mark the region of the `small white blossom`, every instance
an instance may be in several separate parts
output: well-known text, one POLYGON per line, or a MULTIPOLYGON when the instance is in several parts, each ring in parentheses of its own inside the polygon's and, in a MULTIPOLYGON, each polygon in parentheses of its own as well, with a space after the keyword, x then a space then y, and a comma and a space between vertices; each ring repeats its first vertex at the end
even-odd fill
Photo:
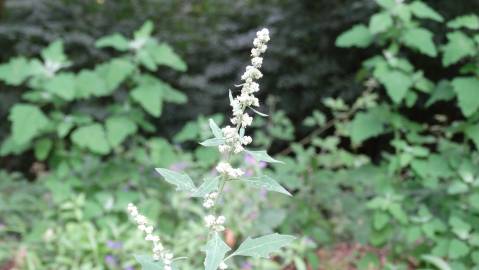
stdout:
POLYGON ((247 145, 251 143, 252 142, 252 138, 249 136, 244 136, 241 140, 241 141, 243 145, 247 145))
POLYGON ((243 127, 250 126, 252 124, 253 118, 246 113, 245 113, 242 118, 242 125, 243 127))
POLYGON ((219 266, 219 269, 224 270, 228 268, 227 264, 223 262, 221 262, 219 266))
POLYGON ((222 215, 220 217, 219 215, 216 219, 216 224, 221 225, 225 223, 226 218, 222 215))
POLYGON ((256 68, 260 68, 262 64, 263 60, 263 58, 261 57, 255 57, 253 58, 252 59, 252 65, 256 68))

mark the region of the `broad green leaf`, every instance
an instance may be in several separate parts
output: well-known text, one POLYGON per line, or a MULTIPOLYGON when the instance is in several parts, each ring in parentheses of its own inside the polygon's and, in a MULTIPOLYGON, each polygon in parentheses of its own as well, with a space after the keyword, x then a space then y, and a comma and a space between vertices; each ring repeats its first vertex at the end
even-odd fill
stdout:
POLYGON ((379 115, 380 111, 376 110, 369 110, 371 111, 357 113, 353 120, 351 124, 351 131, 350 131, 352 143, 355 145, 359 145, 364 141, 368 139, 379 135, 384 132, 384 120, 381 115, 379 115))
POLYGON ((147 112, 156 117, 160 116, 162 112, 163 102, 163 95, 162 88, 151 85, 141 85, 133 89, 130 93, 131 97, 143 107, 147 112))
POLYGON ((179 57, 169 45, 165 43, 160 43, 162 44, 157 44, 153 46, 148 46, 147 48, 154 61, 159 65, 164 65, 172 68, 179 71, 186 71, 187 67, 186 63, 179 57))
POLYGON ((452 228, 452 232, 458 237, 461 239, 466 239, 469 237, 471 230, 472 229, 470 224, 466 223, 465 221, 461 219, 456 216, 451 216, 449 219, 449 223, 452 228))
POLYGON ((262 161, 272 163, 284 163, 284 162, 277 160, 268 155, 268 153, 264 150, 256 150, 258 151, 250 150, 246 150, 245 152, 250 155, 257 161, 262 161))
POLYGON ((189 192, 195 190, 196 188, 192 180, 187 174, 174 171, 162 168, 155 168, 155 169, 167 182, 176 186, 178 190, 185 191, 189 192))
POLYGON ((107 91, 104 95, 110 94, 119 87, 122 82, 132 73, 135 67, 131 62, 125 59, 117 58, 109 62, 100 65, 95 68, 95 72, 105 81, 106 85, 107 91))
POLYGON ((419 18, 430 19, 440 22, 444 22, 444 18, 428 5, 421 1, 416 1, 412 3, 409 6, 412 12, 415 16, 419 18))
POLYGON ((448 66, 456 63, 462 59, 468 56, 473 56, 476 54, 476 50, 475 46, 474 41, 462 32, 457 31, 447 34, 448 42, 443 48, 444 53, 442 60, 444 66, 448 66))
POLYGON ((164 268, 164 266, 162 262, 160 261, 155 261, 151 256, 143 255, 134 255, 134 256, 136 260, 141 266, 141 270, 163 270, 164 268))
POLYGON ((130 135, 136 133, 137 127, 135 123, 126 117, 117 116, 113 116, 106 120, 106 126, 107 138, 113 148, 119 145, 130 135))
POLYGON ((440 257, 432 255, 422 255, 421 258, 422 260, 435 266, 437 269, 442 270, 452 270, 452 269, 446 261, 440 257))
POLYGON ((52 140, 48 138, 43 138, 35 142, 34 151, 34 152, 36 159, 41 160, 45 160, 50 152, 52 148, 53 144, 52 140))
POLYGON ((136 39, 149 38, 151 35, 154 29, 154 25, 152 21, 148 20, 136 31, 134 33, 134 38, 136 39))
POLYGON ((272 191, 282 193, 289 196, 293 196, 287 190, 280 185, 277 181, 270 177, 265 175, 261 175, 261 176, 250 177, 246 178, 241 178, 240 180, 250 186, 252 186, 256 188, 263 188, 269 191, 272 191))
POLYGON ((74 143, 83 148, 85 148, 95 153, 100 154, 108 154, 110 151, 110 147, 106 135, 105 131, 102 125, 95 123, 78 128, 72 133, 71 138, 74 143))
POLYGON ((53 42, 46 48, 41 51, 42 58, 46 61, 48 61, 61 64, 67 62, 67 58, 65 54, 64 55, 63 43, 61 40, 57 40, 53 42))
POLYGON ((465 131, 465 135, 475 143, 476 149, 479 149, 479 123, 477 123, 473 125, 466 128, 465 131))
POLYGON ((274 252, 278 252, 281 248, 290 244, 295 238, 294 236, 277 234, 276 233, 256 238, 247 238, 238 248, 235 252, 228 257, 237 256, 247 256, 256 257, 269 258, 270 254, 274 252))
POLYGON ((452 82, 453 89, 456 94, 458 98, 458 104, 461 110, 466 117, 468 117, 475 113, 479 107, 479 79, 472 77, 456 77, 452 82))
POLYGON ((75 76, 70 73, 61 73, 46 81, 44 86, 46 90, 60 97, 65 100, 70 101, 75 98, 75 76))
POLYGON ((96 41, 95 46, 99 48, 110 47, 115 49, 119 51, 125 51, 129 49, 129 41, 122 35, 118 33, 117 33, 103 37, 96 41))
POLYGON ((210 138, 212 139, 208 139, 202 142, 200 142, 200 144, 206 147, 211 147, 218 146, 225 143, 225 139, 223 138, 210 138))
POLYGON ((390 219, 388 214, 381 211, 376 211, 373 218, 373 225, 376 230, 380 230, 386 226, 384 225, 387 225, 390 219))
POLYGON ((164 94, 163 97, 165 101, 173 103, 182 104, 186 103, 187 99, 187 96, 178 90, 165 83, 161 83, 164 85, 162 85, 164 94))
POLYGON ((439 82, 426 103, 427 108, 428 107, 439 101, 448 101, 454 98, 455 94, 451 85, 449 81, 443 80, 439 82))
POLYGON ((460 16, 451 21, 448 22, 447 25, 450 29, 451 28, 455 29, 464 28, 472 30, 478 30, 479 28, 479 18, 476 14, 472 14, 470 15, 466 15, 460 16))
POLYGON ((376 3, 380 6, 386 9, 390 9, 394 8, 397 4, 395 0, 376 0, 376 3))
POLYGON ((30 64, 26 58, 21 57, 17 57, 9 60, 9 62, 4 64, 0 65, 0 80, 3 80, 7 84, 17 86, 21 84, 26 79, 31 75, 31 69, 30 64))
POLYGON ((411 77, 402 72, 397 70, 392 70, 387 68, 383 68, 375 71, 374 75, 385 87, 387 93, 396 104, 398 104, 402 101, 413 84, 411 77))
POLYGON ((406 213, 403 209, 400 203, 392 203, 389 207, 388 209, 390 214, 397 220, 401 223, 403 224, 407 224, 408 222, 408 217, 406 213))
POLYGON ((375 34, 383 32, 393 25, 393 21, 390 15, 386 12, 382 12, 380 13, 374 14, 371 18, 369 22, 369 31, 373 34, 375 34))
POLYGON ((98 97, 110 95, 110 91, 107 86, 106 83, 96 72, 88 70, 82 70, 77 76, 75 82, 76 96, 80 98, 87 98, 93 95, 98 97))
POLYGON ((136 57, 142 65, 148 69, 150 71, 155 71, 157 70, 157 66, 155 62, 152 58, 152 57, 145 47, 138 50, 137 49, 136 57))
POLYGON ((457 259, 461 258, 465 256, 469 253, 470 249, 467 244, 464 243, 464 242, 457 239, 453 239, 449 244, 448 254, 449 258, 453 259, 457 259))
POLYGON ((40 133, 43 129, 47 127, 49 120, 44 114, 37 106, 28 104, 18 104, 13 106, 11 110, 10 109, 9 119, 12 123, 12 136, 15 143, 21 145, 29 142, 40 133))
POLYGON ((354 47, 364 48, 370 45, 373 39, 373 38, 369 30, 365 25, 360 24, 354 26, 350 29, 340 35, 336 40, 336 46, 341 47, 354 47))
POLYGON ((437 51, 433 41, 433 34, 429 30, 422 28, 413 28, 405 31, 402 37, 403 43, 407 46, 413 49, 417 49, 420 52, 426 55, 433 57, 437 56, 437 51))
POLYGON ((217 177, 213 177, 215 178, 208 178, 196 189, 192 191, 191 196, 194 197, 203 197, 209 193, 210 193, 218 189, 219 183, 219 178, 217 177))
POLYGON ((12 154, 13 154, 17 155, 22 153, 28 149, 30 145, 27 143, 23 144, 19 144, 14 141, 12 136, 7 136, 9 137, 5 138, 1 144, 0 149, 0 157, 6 156, 12 154))
POLYGON ((232 249, 221 239, 218 233, 215 232, 211 238, 207 243, 205 247, 206 256, 204 262, 205 270, 217 270, 224 258, 226 253, 232 249))
POLYGON ((223 136, 223 134, 221 130, 218 125, 214 122, 214 120, 210 118, 209 121, 209 125, 212 132, 216 139, 217 138, 222 138, 223 136))

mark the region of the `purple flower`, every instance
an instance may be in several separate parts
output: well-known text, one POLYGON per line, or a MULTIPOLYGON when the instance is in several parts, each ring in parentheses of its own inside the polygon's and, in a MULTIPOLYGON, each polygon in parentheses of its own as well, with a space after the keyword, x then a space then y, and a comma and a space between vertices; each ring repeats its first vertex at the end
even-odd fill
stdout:
POLYGON ((249 165, 256 165, 257 161, 254 159, 252 155, 248 154, 246 154, 244 158, 245 163, 249 165))
POLYGON ((115 256, 111 255, 106 255, 104 259, 107 265, 112 266, 116 266, 117 264, 117 258, 115 256))
POLYGON ((174 171, 182 171, 186 168, 188 167, 188 163, 184 162, 177 162, 179 163, 175 163, 171 165, 170 164, 170 169, 174 171))
POLYGON ((128 266, 123 269, 125 270, 136 270, 132 267, 134 266, 128 266))
POLYGON ((253 176, 254 172, 252 169, 247 169, 245 172, 245 176, 249 177, 253 176))
POLYGON ((250 262, 247 261, 245 262, 241 265, 241 269, 244 270, 250 270, 254 267, 253 266, 250 262))
POLYGON ((123 246, 121 242, 114 241, 110 240, 108 240, 107 243, 107 247, 113 250, 117 250, 122 248, 123 246))

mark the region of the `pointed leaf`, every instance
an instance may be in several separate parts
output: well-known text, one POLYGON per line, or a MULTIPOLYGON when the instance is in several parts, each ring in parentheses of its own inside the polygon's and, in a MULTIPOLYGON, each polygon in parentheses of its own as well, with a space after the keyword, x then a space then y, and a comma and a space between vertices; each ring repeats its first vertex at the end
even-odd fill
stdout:
POLYGON ((408 30, 403 34, 402 38, 405 45, 411 48, 416 49, 420 52, 426 55, 433 57, 437 56, 437 51, 433 41, 433 34, 429 30, 422 28, 413 28, 408 30))
POLYGON ((262 161, 272 163, 284 163, 284 162, 277 160, 268 155, 267 151, 263 150, 256 150, 258 151, 250 150, 245 150, 245 152, 249 154, 257 161, 262 161))
POLYGON ((141 266, 141 270, 163 270, 164 268, 164 264, 160 261, 155 261, 151 256, 143 255, 134 255, 134 256, 136 260, 141 266))
POLYGON ((96 41, 95 46, 98 48, 110 47, 115 49, 119 51, 125 51, 129 49, 129 41, 122 35, 118 33, 117 33, 103 37, 96 41))
POLYGON ((259 115, 263 117, 268 117, 268 115, 257 110, 251 107, 249 107, 252 111, 259 115))
POLYGON ((196 189, 192 191, 191 196, 194 197, 203 197, 209 193, 210 193, 218 189, 219 183, 219 177, 216 177, 212 178, 208 178, 196 189))
POLYGON ((209 121, 209 125, 212 132, 216 138, 222 138, 223 136, 223 134, 221 130, 218 125, 214 122, 214 120, 210 118, 209 121))
POLYGON ((391 70, 386 68, 384 69, 378 69, 374 74, 383 85, 385 86, 387 93, 395 103, 400 103, 406 95, 413 83, 412 79, 404 73, 400 71, 396 70, 391 70))
POLYGON ((196 188, 192 180, 187 174, 174 171, 162 168, 156 168, 155 170, 161 175, 162 175, 167 182, 176 186, 178 190, 185 191, 189 192, 195 190, 196 188))
POLYGON ((212 238, 208 241, 205 248, 206 256, 204 263, 205 270, 217 270, 220 264, 223 260, 227 252, 231 250, 231 249, 221 238, 218 233, 214 233, 212 238))
POLYGON ((44 114, 38 107, 34 105, 24 104, 16 104, 11 110, 9 115, 9 119, 12 123, 12 133, 13 141, 17 144, 21 145, 31 141, 35 137, 39 134, 42 129, 46 128, 49 120, 44 114))
POLYGON ((440 257, 439 257, 432 255, 422 255, 421 258, 422 260, 431 264, 438 268, 436 269, 443 270, 452 270, 452 269, 446 261, 445 261, 440 257))
POLYGON ((442 16, 429 6, 426 4, 420 1, 416 1, 412 3, 409 6, 412 12, 415 16, 419 18, 430 19, 440 22, 443 22, 444 20, 442 16))
POLYGON ((75 81, 76 97, 81 98, 87 98, 93 95, 98 97, 105 96, 110 94, 110 92, 105 81, 96 72, 88 70, 82 70, 77 76, 75 81))
POLYGON ((283 247, 289 245, 295 238, 294 236, 277 234, 277 233, 272 234, 256 238, 247 238, 238 248, 231 256, 245 256, 258 257, 269 258, 270 254, 278 251, 283 247))
POLYGON ((64 54, 63 43, 61 40, 57 40, 53 42, 46 48, 41 51, 42 58, 46 61, 48 61, 56 63, 64 63, 68 60, 67 59, 66 55, 64 54))
POLYGON ((374 14, 371 18, 369 22, 369 29, 372 34, 375 34, 383 32, 393 25, 393 21, 391 16, 386 12, 382 12, 380 13, 374 14))
POLYGON ((142 85, 137 87, 130 93, 131 97, 143 107, 147 112, 156 117, 160 117, 162 110, 163 98, 162 89, 154 86, 148 85, 142 85))
POLYGON ((289 196, 292 196, 285 188, 280 185, 277 181, 270 177, 265 175, 264 175, 259 176, 246 178, 241 178, 240 180, 250 186, 252 186, 256 188, 263 188, 267 190, 282 193, 289 196))
POLYGON ((355 46, 360 48, 364 48, 370 45, 372 41, 373 37, 368 29, 365 25, 360 24, 354 26, 350 29, 340 35, 336 40, 336 46, 341 47, 353 47, 355 46))
POLYGON ((478 30, 479 28, 479 18, 476 14, 472 14, 470 15, 466 15, 460 16, 449 22, 448 21, 447 27, 455 29, 464 28, 472 30, 478 30))
POLYGON ((108 141, 110 142, 111 146, 115 147, 119 145, 130 135, 136 133, 137 127, 135 123, 126 117, 114 116, 106 119, 106 129, 108 141))
POLYGON ((46 90, 60 97, 65 100, 70 101, 74 99, 75 95, 75 78, 73 74, 67 73, 61 73, 63 74, 58 74, 52 78, 47 81, 44 86, 46 90))
POLYGON ((370 109, 369 111, 357 113, 353 120, 351 124, 350 130, 352 143, 355 145, 359 145, 364 141, 368 139, 379 135, 384 132, 384 120, 381 115, 382 110, 378 110, 370 109))
POLYGON ((31 68, 29 63, 26 58, 21 57, 13 58, 7 63, 0 65, 0 80, 3 80, 7 84, 17 86, 19 85, 26 79, 31 75, 31 68))
POLYGON ((107 139, 105 131, 102 125, 96 123, 85 126, 80 127, 73 132, 71 138, 74 143, 81 147, 86 148, 91 151, 95 153, 102 154, 108 154, 111 150, 107 139))
POLYGON ((200 143, 202 145, 206 147, 211 147, 218 146, 225 143, 225 139, 223 138, 211 138, 213 139, 208 139, 200 143))
POLYGON ((180 58, 168 44, 163 43, 153 46, 148 46, 147 48, 154 61, 159 65, 165 65, 179 71, 186 71, 187 67, 186 63, 180 58))
POLYGON ((442 60, 444 66, 448 66, 456 63, 462 59, 468 56, 474 56, 476 52, 474 41, 462 32, 457 31, 447 34, 448 42, 443 48, 444 53, 442 60))
POLYGON ((468 117, 475 113, 479 107, 479 79, 472 77, 457 77, 452 82, 453 89, 456 94, 458 98, 458 104, 461 110, 466 117, 468 117))
POLYGON ((154 29, 154 26, 152 21, 148 20, 136 31, 135 30, 134 35, 135 39, 147 38, 150 37, 154 29))

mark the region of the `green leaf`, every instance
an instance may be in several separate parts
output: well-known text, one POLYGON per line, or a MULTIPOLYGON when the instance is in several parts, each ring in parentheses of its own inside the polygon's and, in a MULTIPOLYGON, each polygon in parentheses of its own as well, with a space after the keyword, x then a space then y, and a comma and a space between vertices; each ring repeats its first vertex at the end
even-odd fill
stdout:
POLYGON ((155 261, 151 256, 143 255, 134 255, 135 258, 137 262, 141 265, 141 269, 144 270, 163 270, 164 268, 164 266, 162 262, 160 261, 155 261))
POLYGON ((100 65, 95 68, 95 72, 105 81, 107 91, 102 95, 106 95, 111 93, 118 88, 123 81, 135 70, 135 66, 130 62, 125 59, 117 58, 109 62, 100 65))
POLYGON ((272 163, 284 163, 284 162, 277 160, 268 155, 268 153, 264 150, 259 150, 255 151, 251 150, 245 150, 246 153, 252 156, 255 160, 259 162, 262 161, 272 163))
POLYGON ((413 84, 411 77, 402 72, 397 70, 393 70, 386 68, 382 68, 375 71, 375 76, 385 87, 387 93, 396 104, 398 104, 402 101, 413 84))
POLYGON ((225 139, 223 138, 210 138, 212 139, 208 139, 202 142, 200 142, 200 144, 206 147, 211 147, 218 146, 225 143, 225 139))
POLYGON ((161 175, 162 175, 167 182, 176 186, 178 190, 185 191, 189 192, 195 190, 196 188, 192 180, 187 174, 174 171, 162 168, 155 168, 156 171, 161 175))
POLYGON ((108 88, 106 83, 96 72, 88 70, 82 70, 77 76, 75 82, 76 96, 80 98, 87 98, 93 95, 99 97, 106 96, 110 94, 110 90, 108 88))
POLYGON ((371 18, 369 22, 369 31, 373 34, 375 34, 380 33, 385 31, 393 25, 393 21, 391 16, 386 12, 382 12, 380 13, 374 14, 371 18))
POLYGON ((456 77, 452 82, 453 89, 456 94, 458 98, 458 104, 461 110, 466 117, 468 117, 475 113, 479 107, 479 79, 472 77, 456 77))
POLYGON ((75 95, 75 76, 70 73, 61 73, 63 74, 58 74, 51 79, 47 80, 44 86, 46 90, 60 97, 65 100, 70 101, 74 99, 75 95))
POLYGON ((226 253, 232 249, 221 239, 219 235, 215 232, 212 237, 207 243, 205 248, 206 256, 204 263, 205 270, 217 270, 224 258, 226 253))
POLYGON ((79 127, 72 133, 71 138, 74 143, 83 148, 85 148, 95 153, 100 154, 107 154, 110 152, 110 148, 103 126, 97 123, 79 127))
POLYGON ((379 135, 384 132, 384 120, 380 114, 378 110, 368 110, 370 111, 357 113, 351 124, 351 140, 354 145, 359 145, 364 141, 368 139, 379 135))
POLYGON ((163 97, 165 101, 179 104, 183 104, 186 103, 187 99, 187 96, 178 90, 165 83, 162 84, 164 94, 163 97))
POLYGON ((98 48, 110 47, 115 49, 119 51, 125 51, 129 49, 129 41, 122 35, 118 33, 117 33, 103 37, 96 41, 95 46, 98 48))
POLYGON ((426 55, 433 57, 437 56, 437 51, 433 41, 433 34, 429 30, 422 28, 413 28, 405 31, 402 37, 403 43, 407 46, 413 49, 417 49, 420 52, 426 55))
POLYGON ((424 261, 433 265, 439 269, 440 270, 452 270, 452 269, 446 261, 445 261, 440 257, 439 257, 432 255, 422 255, 421 258, 424 261))
POLYGON ((209 125, 212 132, 216 139, 217 138, 222 138, 223 136, 223 134, 221 130, 218 125, 214 122, 214 120, 210 118, 209 121, 209 125))
POLYGON ((191 196, 194 197, 203 197, 209 193, 210 193, 218 189, 219 183, 219 178, 217 177, 213 177, 215 178, 208 178, 196 189, 192 191, 191 196))
POLYGON ((472 14, 470 15, 465 15, 457 17, 453 20, 447 23, 447 27, 455 29, 464 28, 472 30, 478 30, 479 28, 479 18, 476 14, 472 14))
POLYGON ((470 249, 465 243, 459 240, 455 239, 453 239, 449 244, 448 254, 449 258, 453 259, 457 259, 461 258, 465 256, 469 253, 470 249))
POLYGON ((467 36, 463 32, 457 31, 447 34, 448 42, 443 48, 444 53, 442 60, 444 66, 448 66, 456 63, 462 59, 468 56, 474 56, 476 52, 474 41, 467 36))
POLYGON ((148 38, 150 37, 154 29, 154 26, 152 21, 148 20, 136 31, 134 32, 134 36, 135 40, 137 39, 148 38))
POLYGON ((380 230, 385 227, 388 223, 390 219, 388 214, 384 213, 385 212, 376 211, 373 218, 373 225, 376 230, 380 230))
POLYGON ((234 253, 228 257, 237 256, 247 256, 256 257, 269 258, 270 253, 277 252, 283 247, 289 245, 295 238, 294 236, 277 234, 277 233, 272 234, 256 238, 247 238, 238 248, 234 253))
POLYGON ((376 0, 376 3, 383 8, 387 9, 391 9, 395 7, 397 5, 395 0, 376 0))
POLYGON ((439 82, 426 103, 427 108, 428 107, 439 101, 448 101, 454 98, 455 94, 451 85, 449 81, 445 80, 443 80, 439 82))
POLYGON ((24 104, 17 104, 10 110, 9 119, 12 123, 12 136, 15 143, 21 145, 29 142, 40 133, 43 129, 47 127, 49 120, 44 114, 38 107, 34 105, 24 104))
POLYGON ((465 129, 465 135, 475 143, 476 149, 479 149, 479 123, 476 123, 475 125, 469 126, 465 129))
POLYGON ((426 19, 431 19, 439 22, 443 22, 444 18, 438 13, 436 11, 426 4, 420 1, 415 1, 409 5, 409 7, 412 12, 416 17, 426 19))
POLYGON ((360 24, 354 26, 350 29, 340 35, 336 40, 336 46, 341 47, 353 47, 355 46, 360 48, 364 48, 370 45, 373 39, 373 38, 368 28, 364 24, 360 24))
POLYGON ((147 112, 156 117, 158 117, 161 115, 163 102, 163 97, 162 88, 157 87, 150 85, 141 85, 132 90, 130 94, 132 98, 142 106, 147 112))
POLYGON ((187 66, 185 62, 179 57, 169 45, 165 43, 160 44, 152 47, 148 46, 147 48, 154 61, 159 65, 164 65, 172 68, 179 71, 183 71, 183 72, 187 70, 187 66))
POLYGON ((452 228, 452 232, 458 237, 461 239, 466 239, 469 237, 471 230, 471 225, 467 223, 461 219, 456 216, 451 216, 449 219, 449 223, 452 228))
POLYGON ((17 86, 23 83, 24 80, 28 78, 31 74, 31 69, 30 64, 26 58, 21 57, 17 57, 9 60, 9 62, 4 64, 0 65, 0 80, 3 80, 6 84, 11 85, 17 86))
POLYGON ((63 43, 61 40, 57 40, 53 42, 46 48, 41 51, 42 58, 46 61, 48 61, 56 63, 63 63, 67 62, 67 58, 65 54, 64 55, 63 43))
POLYGON ((53 144, 52 140, 47 138, 43 138, 35 142, 34 151, 35 157, 39 160, 45 160, 47 157, 52 148, 53 144))
POLYGON ((250 186, 257 188, 263 188, 269 191, 272 191, 282 193, 289 196, 293 196, 287 190, 280 185, 277 181, 270 177, 265 175, 261 175, 261 176, 250 177, 246 178, 241 178, 240 180, 250 186))
POLYGON ((113 116, 106 120, 106 127, 107 137, 112 147, 116 147, 122 143, 129 135, 136 133, 137 127, 135 123, 126 117, 117 116, 113 116))

